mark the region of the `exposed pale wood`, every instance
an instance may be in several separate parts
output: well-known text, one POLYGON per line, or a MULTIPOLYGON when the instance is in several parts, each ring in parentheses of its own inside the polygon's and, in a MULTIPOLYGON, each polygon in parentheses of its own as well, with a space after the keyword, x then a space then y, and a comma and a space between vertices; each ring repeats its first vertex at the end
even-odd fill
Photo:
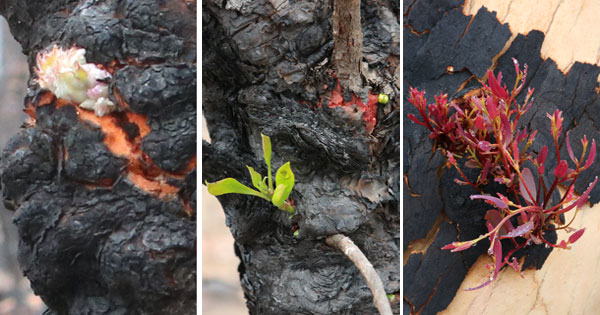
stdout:
POLYGON ((439 230, 440 226, 444 219, 448 219, 444 215, 440 215, 436 220, 432 226, 430 230, 424 238, 418 239, 413 241, 409 244, 407 249, 403 252, 403 264, 406 264, 411 254, 420 253, 425 254, 434 241, 436 237, 439 230))
POLYGON ((600 62, 600 27, 597 27, 598 21, 598 12, 600 12, 600 1, 586 0, 563 1, 559 0, 538 1, 534 0, 515 0, 511 1, 499 0, 466 0, 464 8, 465 14, 475 14, 483 5, 491 11, 496 11, 498 18, 501 22, 508 23, 512 32, 526 34, 532 30, 538 30, 544 32, 546 37, 541 50, 543 58, 552 58, 563 72, 567 72, 575 61, 585 62, 595 64, 600 62))
MULTIPOLYGON (((521 314, 551 315, 556 314, 600 314, 600 287, 598 283, 597 273, 600 266, 600 248, 597 244, 600 233, 600 205, 596 205, 592 208, 584 206, 571 226, 578 229, 583 227, 587 228, 584 234, 573 246, 571 250, 554 249, 540 270, 527 270, 523 272, 524 279, 512 269, 506 268, 500 272, 498 279, 488 286, 476 291, 463 291, 468 288, 475 287, 484 282, 490 276, 485 265, 493 261, 488 256, 481 256, 471 268, 454 299, 445 311, 437 314, 442 315, 463 314, 467 315, 484 314, 488 315, 521 314)), ((559 241, 568 238, 569 234, 559 230, 558 235, 559 241)), ((573 217, 570 212, 566 219, 573 217)))

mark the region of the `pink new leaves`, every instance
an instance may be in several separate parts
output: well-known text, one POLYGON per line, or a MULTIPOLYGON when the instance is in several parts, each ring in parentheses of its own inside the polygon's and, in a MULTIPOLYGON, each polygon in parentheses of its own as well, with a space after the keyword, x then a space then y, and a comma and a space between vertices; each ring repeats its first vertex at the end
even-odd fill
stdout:
POLYGON ((469 185, 481 191, 480 186, 488 183, 488 176, 506 186, 507 197, 501 194, 494 196, 480 194, 472 195, 470 199, 481 199, 495 208, 488 211, 485 216, 488 232, 473 240, 452 243, 443 247, 453 252, 465 250, 487 237, 490 241, 488 252, 492 257, 494 263, 488 266, 492 277, 474 290, 490 283, 505 264, 519 272, 521 268, 515 257, 510 258, 516 251, 532 243, 555 247, 566 248, 580 238, 585 229, 578 230, 557 245, 549 242, 544 238, 545 231, 558 229, 575 230, 569 227, 572 221, 566 224, 560 220, 559 215, 574 209, 578 210, 586 203, 597 178, 592 182, 581 196, 577 197, 573 195, 574 185, 580 173, 590 167, 595 159, 596 145, 593 139, 588 153, 589 142, 585 136, 581 141, 582 147, 581 155, 576 157, 567 132, 565 140, 570 163, 560 157, 559 140, 563 130, 562 112, 557 110, 547 116, 550 121, 550 132, 553 137, 556 155, 556 166, 552 171, 554 178, 549 190, 544 181, 549 147, 545 146, 536 154, 528 150, 537 135, 537 129, 530 133, 524 128, 518 131, 518 119, 527 112, 533 102, 532 97, 533 90, 529 90, 522 105, 517 104, 515 99, 524 86, 527 70, 520 71, 517 61, 513 59, 517 78, 513 90, 509 93, 502 83, 502 75, 494 76, 491 70, 487 70, 487 84, 482 82, 483 87, 475 93, 449 103, 445 94, 436 97, 434 104, 427 105, 424 93, 411 87, 409 101, 417 108, 422 120, 413 115, 409 114, 411 120, 429 129, 430 138, 434 140, 434 150, 441 149, 448 159, 448 165, 456 168, 461 178, 455 180, 458 184, 469 185), (465 158, 464 166, 482 169, 476 181, 471 180, 464 175, 456 158, 465 158), (549 204, 552 195, 559 184, 568 186, 567 192, 560 201, 549 204), (502 252, 502 239, 510 239, 512 250, 502 252), (527 161, 534 164, 534 170, 524 166, 527 161))
POLYGON ((501 74, 497 79, 490 70, 487 74, 489 86, 484 83, 482 88, 471 93, 461 99, 453 101, 449 103, 445 94, 435 98, 435 103, 428 105, 424 93, 410 87, 408 101, 414 105, 421 117, 408 114, 409 118, 416 123, 430 129, 430 137, 434 142, 434 148, 444 150, 456 158, 467 157, 465 167, 482 169, 476 181, 466 178, 455 163, 448 163, 458 168, 461 178, 458 183, 476 187, 488 183, 490 174, 493 180, 509 186, 518 180, 513 169, 520 169, 521 165, 530 159, 530 155, 527 150, 536 137, 537 131, 529 134, 526 129, 517 130, 518 121, 531 105, 532 101, 531 96, 534 90, 529 90, 524 103, 521 107, 514 99, 516 95, 523 87, 527 71, 520 71, 515 60, 515 67, 517 71, 517 82, 521 83, 509 94, 501 84, 501 74))
POLYGON ((546 114, 549 119, 551 120, 551 132, 554 139, 558 139, 558 137, 562 131, 562 123, 563 121, 562 112, 557 109, 556 109, 553 114, 554 115, 546 114))
POLYGON ((430 138, 434 141, 434 145, 442 143, 451 147, 456 143, 456 122, 454 116, 449 114, 450 109, 450 105, 447 101, 447 94, 441 94, 435 97, 435 103, 427 105, 426 99, 424 96, 425 92, 420 92, 416 89, 410 88, 409 102, 413 104, 419 112, 422 117, 428 117, 421 122, 413 115, 408 113, 408 117, 414 122, 426 127, 431 131, 430 138))
POLYGON ((509 95, 508 94, 506 90, 506 85, 503 87, 501 87, 501 83, 502 75, 503 74, 499 73, 497 78, 495 77, 494 76, 492 71, 491 70, 487 70, 487 74, 489 87, 494 95, 498 96, 501 99, 507 100, 509 95))
MULTIPOLYGON (((596 146, 595 141, 593 138, 591 148, 587 159, 585 165, 580 169, 584 170, 590 167, 593 162, 595 158, 596 152, 596 146)), ((572 162, 579 168, 581 167, 580 162, 575 156, 572 149, 569 138, 569 133, 567 133, 566 136, 567 151, 572 162)), ((587 137, 584 134, 584 138, 581 141, 583 150, 582 148, 581 160, 582 162, 587 149, 588 143, 587 137)))

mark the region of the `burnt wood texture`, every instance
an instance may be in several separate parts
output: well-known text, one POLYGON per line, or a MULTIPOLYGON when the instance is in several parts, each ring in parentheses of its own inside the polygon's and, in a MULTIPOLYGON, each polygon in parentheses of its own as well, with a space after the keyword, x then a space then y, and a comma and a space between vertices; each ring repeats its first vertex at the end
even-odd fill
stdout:
POLYGON ((87 62, 96 64, 111 73, 109 88, 111 99, 120 109, 101 118, 40 88, 31 75, 24 107, 29 119, 2 152, 0 163, 2 195, 6 206, 15 210, 13 219, 19 231, 19 259, 21 267, 36 294, 40 295, 49 309, 45 314, 194 314, 196 309, 196 1, 111 0, 107 1, 79 1, 67 0, 39 1, 5 0, 0 3, 0 13, 8 20, 12 33, 27 56, 32 75, 37 54, 57 45, 64 48, 77 47, 86 49, 87 62))
MULTIPOLYGON (((495 73, 502 72, 503 82, 510 86, 514 83, 515 75, 512 58, 516 58, 521 65, 528 64, 528 79, 524 90, 534 88, 534 102, 529 112, 519 121, 532 130, 540 130, 531 149, 537 152, 545 145, 554 143, 549 132, 550 124, 545 113, 559 109, 563 111, 564 131, 571 130, 570 139, 580 139, 585 134, 590 139, 600 140, 598 133, 600 127, 595 118, 600 111, 600 102, 596 88, 600 68, 595 65, 576 62, 567 73, 561 72, 551 58, 543 59, 539 53, 545 36, 540 31, 531 31, 526 35, 518 34, 506 51, 501 52, 511 35, 508 25, 499 23, 495 13, 482 8, 473 16, 464 16, 462 1, 404 1, 404 76, 403 122, 404 126, 404 204, 404 233, 403 250, 407 250, 411 243, 425 238, 431 230, 432 243, 425 252, 405 252, 404 275, 403 313, 408 314, 434 314, 446 308, 452 299, 470 267, 489 245, 482 244, 462 252, 441 251, 441 247, 457 240, 469 240, 487 232, 483 216, 490 207, 483 202, 468 199, 476 191, 466 186, 459 186, 452 181, 457 175, 454 169, 443 169, 444 157, 438 152, 432 152, 432 143, 428 138, 428 131, 406 118, 408 113, 419 114, 407 100, 409 87, 425 90, 430 101, 441 92, 448 93, 450 100, 480 86, 476 78, 483 78, 487 68, 495 66, 495 73), (447 71, 449 65, 453 67, 452 72, 447 71)), ((551 250, 541 246, 529 247, 519 255, 526 255, 524 267, 541 268, 551 250)), ((600 169, 597 163, 580 175, 575 187, 581 194, 596 175, 600 175, 600 169)), ((600 200, 600 187, 596 186, 589 197, 592 205, 600 200)), ((501 192, 500 186, 490 185, 484 189, 488 193, 501 192)), ((547 161, 553 161, 546 169, 554 169, 556 161, 551 151, 547 161)), ((566 147, 561 145, 561 156, 567 156, 566 147)), ((556 233, 547 239, 556 241, 556 233)), ((525 93, 519 96, 519 102, 523 101, 525 93)))
POLYGON ((369 66, 362 83, 372 88, 372 92, 389 94, 390 103, 377 105, 376 125, 370 134, 366 128, 360 111, 327 106, 337 81, 331 76, 333 43, 331 20, 332 1, 204 1, 202 9, 203 62, 203 111, 211 139, 202 147, 203 179, 212 182, 230 176, 252 187, 246 164, 266 175, 262 153, 260 133, 270 136, 273 148, 273 164, 275 169, 289 160, 297 181, 291 194, 296 206, 294 218, 262 199, 243 195, 224 195, 219 197, 227 218, 227 223, 235 240, 235 250, 241 261, 239 266, 240 278, 250 314, 376 314, 372 295, 357 268, 340 252, 324 243, 325 236, 340 233, 350 237, 372 263, 382 279, 387 294, 397 294, 391 308, 399 315, 400 244, 399 226, 400 164, 399 65, 400 13, 397 1, 361 1, 364 66, 369 66), (292 236, 296 228, 300 228, 298 237, 292 236))

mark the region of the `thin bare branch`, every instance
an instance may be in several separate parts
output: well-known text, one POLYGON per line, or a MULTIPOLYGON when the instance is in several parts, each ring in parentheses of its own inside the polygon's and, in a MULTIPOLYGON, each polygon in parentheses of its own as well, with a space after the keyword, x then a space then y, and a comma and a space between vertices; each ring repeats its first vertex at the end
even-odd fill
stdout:
POLYGON ((373 295, 374 304, 381 315, 392 315, 392 311, 382 282, 378 274, 366 256, 362 252, 353 242, 350 238, 340 234, 337 234, 327 237, 325 241, 328 245, 336 248, 343 252, 354 264, 359 270, 365 279, 373 295))

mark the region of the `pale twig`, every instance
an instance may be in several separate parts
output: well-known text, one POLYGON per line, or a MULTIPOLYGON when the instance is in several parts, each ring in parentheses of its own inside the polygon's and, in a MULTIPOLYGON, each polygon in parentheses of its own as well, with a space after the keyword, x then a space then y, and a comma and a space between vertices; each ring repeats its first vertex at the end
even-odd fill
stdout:
POLYGON ((392 315, 392 311, 382 282, 378 274, 371 263, 358 247, 353 242, 350 238, 340 234, 328 236, 325 241, 328 245, 336 248, 343 252, 354 264, 359 270, 365 279, 367 284, 373 295, 374 304, 381 315, 392 315))

